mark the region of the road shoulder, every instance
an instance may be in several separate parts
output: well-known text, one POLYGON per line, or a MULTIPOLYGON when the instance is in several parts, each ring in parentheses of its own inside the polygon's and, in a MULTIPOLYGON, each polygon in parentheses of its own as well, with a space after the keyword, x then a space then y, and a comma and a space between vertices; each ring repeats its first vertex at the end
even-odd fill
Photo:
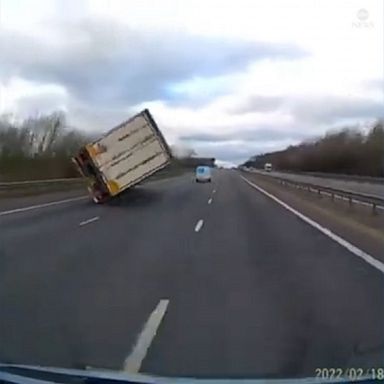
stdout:
POLYGON ((347 202, 337 201, 333 201, 327 197, 320 197, 315 193, 300 190, 290 187, 283 187, 276 181, 266 176, 244 172, 240 174, 262 188, 293 208, 340 236, 352 244, 370 254, 379 260, 384 262, 384 257, 382 251, 384 248, 384 236, 382 231, 384 222, 383 213, 373 215, 371 210, 367 207, 355 206, 350 207, 347 202))

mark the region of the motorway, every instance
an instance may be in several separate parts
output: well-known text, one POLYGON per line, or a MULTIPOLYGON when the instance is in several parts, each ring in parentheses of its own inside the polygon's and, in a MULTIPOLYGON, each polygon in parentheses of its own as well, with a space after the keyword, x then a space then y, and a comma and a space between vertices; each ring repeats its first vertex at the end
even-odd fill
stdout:
POLYGON ((66 203, 0 215, 0 361, 66 367, 90 367, 128 370, 168 376, 219 377, 292 377, 315 376, 315 368, 382 367, 384 354, 384 273, 373 267, 248 184, 233 170, 219 170, 214 172, 213 183, 195 184, 191 175, 157 181, 132 190, 121 198, 102 206, 95 205, 85 198, 66 203))

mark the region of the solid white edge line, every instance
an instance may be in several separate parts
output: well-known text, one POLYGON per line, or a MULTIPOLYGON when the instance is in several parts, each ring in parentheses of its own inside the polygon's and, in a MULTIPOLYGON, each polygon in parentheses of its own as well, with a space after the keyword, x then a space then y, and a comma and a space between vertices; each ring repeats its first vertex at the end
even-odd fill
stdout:
POLYGON ((85 225, 93 222, 99 220, 99 216, 95 217, 94 217, 87 220, 83 221, 79 223, 79 226, 83 226, 85 225))
POLYGON ((27 207, 19 208, 6 211, 0 211, 0 216, 10 215, 11 214, 23 212, 41 208, 43 208, 51 206, 58 205, 66 203, 80 200, 88 198, 88 196, 79 196, 81 197, 77 197, 63 200, 46 203, 31 206, 27 207))
POLYGON ((257 190, 273 200, 307 223, 321 232, 342 246, 355 255, 359 257, 375 268, 384 273, 384 264, 376 259, 372 256, 350 243, 348 241, 337 235, 327 228, 323 227, 321 225, 293 208, 262 188, 253 183, 246 178, 242 176, 240 176, 244 181, 257 190))
POLYGON ((212 199, 211 197, 208 201, 208 204, 211 204, 212 203, 212 199))
POLYGON ((138 373, 141 367, 142 363, 155 336, 168 307, 169 301, 168 299, 162 299, 158 304, 153 312, 152 312, 138 338, 136 344, 133 349, 129 356, 125 360, 123 370, 130 373, 138 373))
POLYGON ((204 223, 204 222, 201 218, 197 223, 195 227, 195 232, 199 232, 202 227, 204 223))

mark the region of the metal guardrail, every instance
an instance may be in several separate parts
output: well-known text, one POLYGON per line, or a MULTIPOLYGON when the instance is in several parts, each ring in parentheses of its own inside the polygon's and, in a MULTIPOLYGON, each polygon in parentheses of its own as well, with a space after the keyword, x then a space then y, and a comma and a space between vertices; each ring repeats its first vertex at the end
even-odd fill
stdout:
POLYGON ((341 198, 348 201, 351 206, 353 202, 371 206, 374 213, 377 213, 377 208, 384 209, 384 197, 341 189, 323 186, 312 183, 304 182, 300 181, 296 181, 273 175, 263 172, 251 170, 246 170, 244 171, 259 174, 277 180, 280 184, 285 185, 290 185, 313 192, 316 192, 320 195, 327 194, 333 199, 336 197, 341 198))
POLYGON ((359 175, 337 174, 333 173, 313 172, 301 172, 281 171, 290 174, 294 174, 306 176, 311 176, 325 178, 335 179, 349 181, 353 181, 366 183, 379 184, 384 184, 384 177, 380 177, 366 176, 359 175))
MULTIPOLYGON (((305 172, 295 171, 280 169, 273 169, 275 171, 287 174, 291 174, 301 176, 311 176, 315 177, 324 178, 334 179, 348 181, 354 181, 363 183, 380 184, 384 184, 384 177, 365 176, 361 175, 343 174, 336 173, 318 172, 305 172)), ((252 169, 258 171, 263 171, 263 168, 247 168, 252 169)))

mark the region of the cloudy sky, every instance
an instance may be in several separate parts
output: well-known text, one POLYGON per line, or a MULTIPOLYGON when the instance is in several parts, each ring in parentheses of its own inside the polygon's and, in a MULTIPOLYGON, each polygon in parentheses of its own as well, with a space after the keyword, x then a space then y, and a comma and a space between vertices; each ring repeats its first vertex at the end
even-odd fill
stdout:
POLYGON ((383 0, 143 0, 0 0, 0 112, 22 117, 59 109, 65 111, 71 125, 89 131, 105 131, 144 107, 149 108, 170 143, 193 147, 199 155, 214 156, 225 163, 238 163, 255 154, 282 148, 346 124, 364 124, 384 114, 383 0))

